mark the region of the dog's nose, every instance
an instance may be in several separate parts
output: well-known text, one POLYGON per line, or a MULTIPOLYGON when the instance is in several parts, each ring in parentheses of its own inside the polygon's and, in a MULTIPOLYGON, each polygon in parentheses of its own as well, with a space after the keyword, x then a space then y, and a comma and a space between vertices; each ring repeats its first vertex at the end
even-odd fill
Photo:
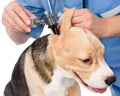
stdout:
POLYGON ((111 85, 112 83, 116 81, 116 77, 115 76, 112 76, 108 77, 105 81, 105 82, 107 85, 111 85))

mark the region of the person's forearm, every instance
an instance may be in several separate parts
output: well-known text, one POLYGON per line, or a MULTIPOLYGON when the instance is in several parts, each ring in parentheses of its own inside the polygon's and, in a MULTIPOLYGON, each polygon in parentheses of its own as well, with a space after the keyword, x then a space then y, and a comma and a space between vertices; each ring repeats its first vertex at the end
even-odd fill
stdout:
POLYGON ((105 34, 104 32, 102 36, 103 37, 109 37, 116 36, 120 36, 120 16, 112 16, 114 17, 107 18, 103 18, 103 20, 105 24, 105 26, 104 26, 106 30, 105 34))
POLYGON ((7 33, 11 39, 12 40, 17 44, 21 44, 26 42, 27 41, 29 37, 27 33, 17 32, 13 32, 8 29, 6 29, 7 31, 7 33))

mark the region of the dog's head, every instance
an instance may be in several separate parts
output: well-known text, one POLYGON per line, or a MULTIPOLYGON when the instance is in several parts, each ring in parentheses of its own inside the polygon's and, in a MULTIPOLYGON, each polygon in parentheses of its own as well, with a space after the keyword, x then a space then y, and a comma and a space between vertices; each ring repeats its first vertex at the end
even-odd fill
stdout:
POLYGON ((64 14, 62 20, 63 18, 60 28, 60 35, 57 35, 51 34, 49 38, 49 44, 53 50, 52 51, 55 59, 55 63, 59 65, 61 67, 66 71, 69 72, 73 79, 74 78, 77 82, 81 83, 89 89, 94 91, 97 92, 104 93, 107 88, 110 85, 115 81, 115 78, 113 73, 106 63, 103 57, 104 53, 104 47, 97 37, 91 33, 91 32, 86 29, 85 29, 78 27, 72 27, 71 23, 71 19, 75 9, 73 8, 74 9, 70 9, 66 12, 64 14))

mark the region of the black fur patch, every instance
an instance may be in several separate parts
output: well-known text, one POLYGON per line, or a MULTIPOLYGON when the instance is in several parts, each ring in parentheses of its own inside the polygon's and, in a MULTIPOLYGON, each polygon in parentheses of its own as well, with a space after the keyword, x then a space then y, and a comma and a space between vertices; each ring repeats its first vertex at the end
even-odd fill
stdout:
POLYGON ((52 78, 51 78, 53 71, 53 66, 52 65, 54 64, 51 64, 51 61, 47 54, 48 38, 47 40, 48 36, 49 35, 45 36, 36 40, 32 45, 31 47, 32 49, 32 55, 33 61, 35 64, 36 69, 38 73, 39 73, 42 78, 44 82, 49 83, 50 83, 52 78))
POLYGON ((11 81, 8 83, 4 91, 4 95, 7 96, 29 96, 28 88, 27 85, 24 72, 24 61, 26 50, 29 48, 27 48, 20 57, 14 68, 12 75, 11 81))

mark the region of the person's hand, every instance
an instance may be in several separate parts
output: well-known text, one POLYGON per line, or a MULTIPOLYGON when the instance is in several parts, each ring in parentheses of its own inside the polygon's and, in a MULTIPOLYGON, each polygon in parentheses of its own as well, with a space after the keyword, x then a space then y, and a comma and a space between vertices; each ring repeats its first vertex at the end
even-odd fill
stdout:
MULTIPOLYGON (((96 36, 100 38, 101 37, 105 37, 103 36, 106 30, 104 20, 103 19, 98 17, 91 12, 89 11, 91 10, 85 9, 76 9, 76 10, 73 16, 72 23, 73 26, 86 28, 92 31, 96 36)), ((68 9, 69 8, 65 8, 64 11, 67 11, 68 9)))
POLYGON ((30 29, 31 20, 30 22, 30 17, 34 17, 35 16, 26 9, 18 3, 15 1, 13 1, 9 3, 4 9, 2 17, 2 22, 6 27, 8 29, 11 31, 16 32, 30 32, 31 28, 30 29))

